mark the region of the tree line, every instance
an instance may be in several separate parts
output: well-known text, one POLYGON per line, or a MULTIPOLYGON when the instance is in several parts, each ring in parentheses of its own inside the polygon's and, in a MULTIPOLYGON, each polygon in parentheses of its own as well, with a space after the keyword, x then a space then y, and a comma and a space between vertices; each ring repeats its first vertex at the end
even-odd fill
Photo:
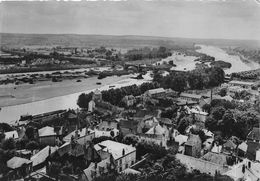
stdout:
MULTIPOLYGON (((129 95, 138 96, 142 94, 148 90, 157 88, 159 87, 158 83, 154 82, 149 82, 139 85, 141 86, 133 85, 115 89, 111 89, 100 92, 102 93, 102 98, 103 100, 112 104, 116 106, 121 106, 122 104, 121 100, 126 96, 129 95)), ((83 93, 78 97, 77 104, 80 108, 88 108, 88 104, 92 98, 93 92, 91 92, 87 94, 85 93, 83 93)))
POLYGON ((225 74, 223 70, 221 68, 217 67, 209 67, 211 68, 200 69, 196 69, 191 71, 183 72, 172 72, 168 75, 166 76, 162 76, 159 71, 155 71, 153 81, 156 82, 160 83, 160 87, 166 88, 170 88, 178 92, 183 92, 184 90, 191 89, 197 89, 201 90, 205 88, 210 88, 218 86, 222 83, 224 82, 225 74))
POLYGON ((144 59, 161 58, 165 58, 172 55, 171 51, 165 47, 162 47, 162 46, 158 48, 152 48, 152 49, 148 47, 144 47, 144 48, 128 50, 126 54, 125 53, 125 58, 129 61, 141 60, 144 59))

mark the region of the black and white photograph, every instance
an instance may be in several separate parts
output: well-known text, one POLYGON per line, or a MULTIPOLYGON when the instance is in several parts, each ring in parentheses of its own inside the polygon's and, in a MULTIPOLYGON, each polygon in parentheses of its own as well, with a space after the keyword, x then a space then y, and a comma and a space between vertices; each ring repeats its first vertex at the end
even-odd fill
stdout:
POLYGON ((260 181, 260 0, 138 0, 94 0, 20 1, 0 0, 0 181, 260 181))

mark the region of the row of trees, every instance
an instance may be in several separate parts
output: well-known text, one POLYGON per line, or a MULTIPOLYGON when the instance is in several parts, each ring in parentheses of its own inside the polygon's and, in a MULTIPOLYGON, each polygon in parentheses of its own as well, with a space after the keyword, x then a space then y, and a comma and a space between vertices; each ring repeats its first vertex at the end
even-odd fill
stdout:
MULTIPOLYGON (((105 101, 117 106, 121 106, 122 104, 121 100, 122 100, 124 96, 130 95, 137 96, 142 94, 148 90, 156 88, 158 88, 158 83, 153 82, 151 83, 144 83, 139 86, 135 85, 114 89, 110 89, 108 90, 102 91, 102 99, 105 101)), ((93 92, 87 94, 83 93, 79 96, 77 103, 80 108, 87 108, 88 106, 89 101, 92 99, 93 92)))
POLYGON ((144 48, 128 50, 126 54, 125 53, 125 58, 129 61, 141 60, 144 59, 161 58, 165 58, 172 55, 172 54, 169 49, 165 48, 167 47, 152 48, 146 47, 144 48))
POLYGON ((217 67, 210 67, 212 68, 201 69, 197 69, 192 71, 186 72, 173 72, 168 75, 164 77, 158 72, 154 72, 154 79, 152 79, 156 82, 159 82, 161 87, 168 88, 170 88, 176 91, 181 92, 187 89, 201 89, 214 87, 219 85, 224 82, 225 74, 223 70, 221 68, 217 67))

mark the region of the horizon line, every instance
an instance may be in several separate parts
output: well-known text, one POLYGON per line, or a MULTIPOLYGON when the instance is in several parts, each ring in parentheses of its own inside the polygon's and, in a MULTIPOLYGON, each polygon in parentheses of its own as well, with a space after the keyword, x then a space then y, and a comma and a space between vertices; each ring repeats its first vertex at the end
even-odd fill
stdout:
POLYGON ((117 37, 124 36, 135 36, 146 37, 163 38, 169 38, 190 39, 207 40, 225 40, 242 41, 260 41, 260 39, 243 39, 225 38, 214 38, 190 37, 176 37, 153 35, 138 35, 132 34, 128 35, 126 34, 117 34, 119 35, 111 34, 91 34, 73 33, 24 33, 6 32, 0 32, 0 34, 13 34, 30 35, 78 35, 85 36, 83 35, 98 36, 119 36, 117 37))

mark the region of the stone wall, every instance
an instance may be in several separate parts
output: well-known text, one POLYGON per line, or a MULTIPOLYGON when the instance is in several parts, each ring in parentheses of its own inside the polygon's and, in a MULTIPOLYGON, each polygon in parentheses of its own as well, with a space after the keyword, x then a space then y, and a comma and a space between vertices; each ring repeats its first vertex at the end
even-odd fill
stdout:
POLYGON ((216 171, 221 174, 222 174, 228 171, 229 169, 230 168, 226 165, 222 165, 210 162, 200 159, 185 155, 181 154, 176 154, 176 158, 180 160, 180 162, 186 166, 189 171, 193 171, 191 170, 195 169, 199 170, 202 173, 206 173, 211 175, 214 176, 216 172, 216 171))

